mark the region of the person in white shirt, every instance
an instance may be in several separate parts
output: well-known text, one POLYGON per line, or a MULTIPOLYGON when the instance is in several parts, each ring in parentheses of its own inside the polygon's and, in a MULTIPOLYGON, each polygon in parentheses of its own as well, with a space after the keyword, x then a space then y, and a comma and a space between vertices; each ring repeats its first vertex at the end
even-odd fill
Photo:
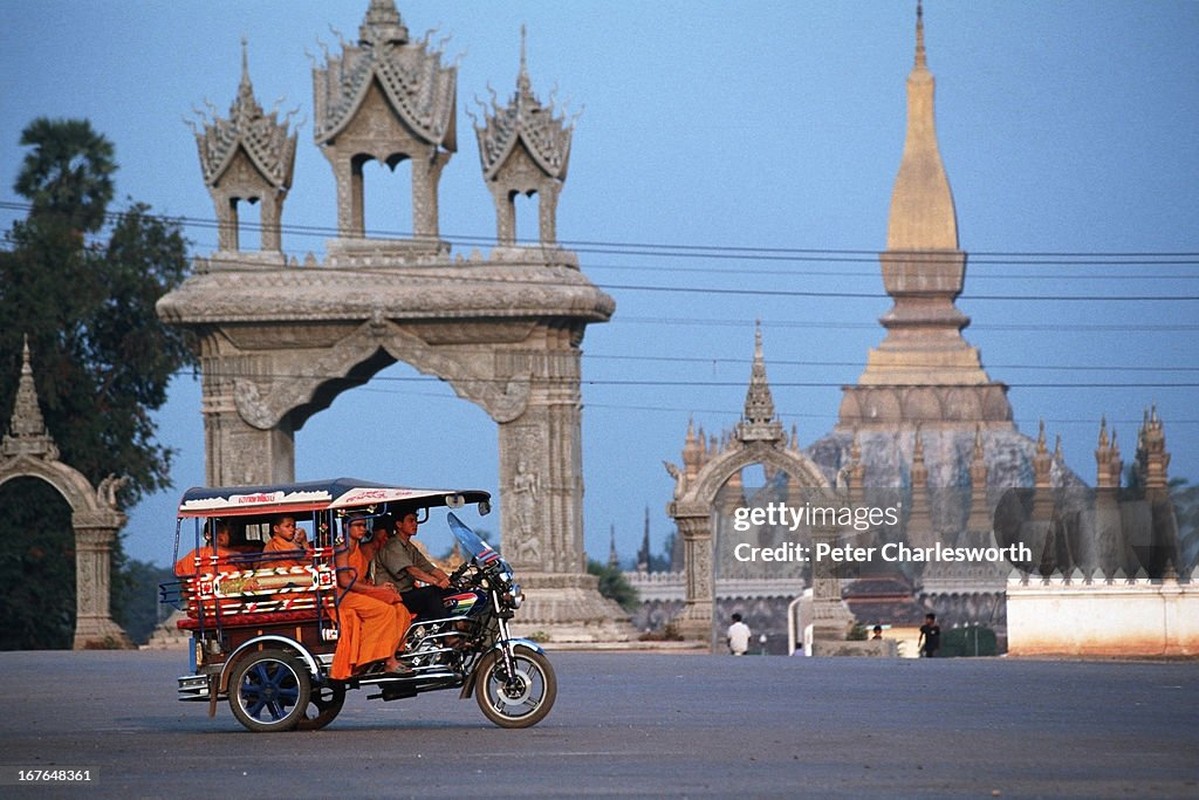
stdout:
POLYGON ((726 639, 730 652, 736 656, 745 655, 748 649, 752 630, 742 620, 741 613, 733 613, 732 618, 732 623, 727 630, 726 639))

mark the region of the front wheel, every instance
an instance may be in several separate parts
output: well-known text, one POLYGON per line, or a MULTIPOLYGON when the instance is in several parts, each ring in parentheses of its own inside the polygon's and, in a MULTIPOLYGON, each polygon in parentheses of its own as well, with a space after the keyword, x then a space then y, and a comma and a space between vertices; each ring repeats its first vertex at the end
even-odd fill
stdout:
POLYGON ((557 688, 555 673, 548 659, 540 653, 524 648, 515 648, 513 655, 513 670, 510 675, 506 670, 502 652, 493 651, 484 656, 477 667, 476 700, 483 714, 495 725, 506 728, 524 728, 537 724, 549 713, 555 701, 557 688))
POLYGON ((292 731, 303 718, 310 701, 311 681, 306 668, 295 656, 284 650, 264 650, 245 657, 236 665, 230 678, 228 697, 233 714, 244 727, 255 732, 292 731))

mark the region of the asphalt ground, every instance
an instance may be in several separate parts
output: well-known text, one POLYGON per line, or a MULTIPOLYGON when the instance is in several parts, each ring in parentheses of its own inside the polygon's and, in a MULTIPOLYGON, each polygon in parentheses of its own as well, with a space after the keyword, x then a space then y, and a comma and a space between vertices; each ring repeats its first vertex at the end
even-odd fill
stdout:
POLYGON ((319 733, 251 734, 240 727, 224 703, 210 720, 205 705, 175 701, 175 680, 186 660, 179 652, 0 652, 0 797, 134 798, 417 797, 710 797, 932 798, 947 797, 1199 797, 1199 662, 1075 662, 1004 659, 891 660, 550 651, 560 684, 557 705, 540 725, 523 731, 494 728, 471 702, 445 691, 389 704, 352 691, 339 718, 319 733), (89 770, 90 781, 33 785, 19 781, 19 770, 89 770))

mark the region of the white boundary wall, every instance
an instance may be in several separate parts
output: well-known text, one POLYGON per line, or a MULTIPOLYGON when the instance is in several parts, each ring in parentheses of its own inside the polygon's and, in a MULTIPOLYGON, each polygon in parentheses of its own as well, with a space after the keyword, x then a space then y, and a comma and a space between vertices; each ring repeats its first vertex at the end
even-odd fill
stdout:
POLYGON ((1118 578, 1111 581, 1086 582, 1079 575, 1077 579, 1013 576, 1007 587, 1008 655, 1015 656, 1098 656, 1104 657, 1199 656, 1199 585, 1190 582, 1181 584, 1173 578, 1159 580, 1118 578))

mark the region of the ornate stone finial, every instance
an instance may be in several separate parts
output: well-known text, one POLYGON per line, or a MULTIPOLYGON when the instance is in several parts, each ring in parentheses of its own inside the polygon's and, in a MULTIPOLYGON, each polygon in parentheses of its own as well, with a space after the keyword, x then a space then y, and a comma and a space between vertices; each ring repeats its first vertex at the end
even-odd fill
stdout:
POLYGON ((734 436, 740 441, 764 441, 777 442, 783 440, 783 427, 776 417, 772 395, 767 378, 763 352, 763 344, 760 321, 755 321, 755 346, 750 381, 747 391, 742 420, 737 426, 734 436))
POLYGON ((971 477, 971 506, 966 529, 974 531, 983 531, 991 529, 991 520, 988 511, 988 495, 987 488, 989 471, 985 457, 981 423, 976 428, 971 462, 969 468, 969 473, 971 477))
POLYGON ((372 0, 359 30, 359 45, 368 46, 389 44, 400 45, 407 43, 409 39, 409 31, 403 23, 402 18, 395 5, 394 0, 372 0))
POLYGON ((1171 455, 1167 452, 1163 425, 1154 405, 1146 414, 1139 436, 1137 456, 1137 467, 1142 479, 1143 486, 1146 490, 1164 491, 1168 484, 1168 467, 1171 455))
POLYGON ((533 92, 527 66, 527 30, 522 24, 520 61, 516 91, 505 106, 500 106, 493 97, 491 108, 484 108, 484 124, 476 128, 485 180, 495 180, 500 170, 508 161, 514 149, 521 144, 537 169, 547 177, 561 181, 566 178, 573 128, 562 115, 556 115, 553 101, 544 106, 533 92))
POLYGON ((919 485, 927 487, 928 471, 925 461, 922 428, 918 423, 915 428, 912 462, 912 477, 913 485, 919 485))
POLYGON ((228 119, 214 115, 209 119, 202 119, 203 131, 195 131, 204 181, 210 187, 218 186, 229 171, 239 150, 244 152, 254 168, 276 193, 285 193, 290 187, 293 175, 296 146, 296 134, 290 131, 290 123, 287 118, 280 120, 277 112, 266 113, 255 97, 248 66, 248 42, 242 37, 241 74, 237 95, 229 110, 228 119))
POLYGON ((352 121, 367 98, 369 84, 376 79, 391 109, 423 143, 456 151, 456 67, 441 65, 441 53, 429 47, 427 41, 411 42, 393 0, 372 0, 360 31, 360 40, 357 46, 345 44, 340 56, 329 55, 326 64, 313 72, 315 128, 314 134, 317 144, 324 147, 332 143, 352 121))
POLYGON ((4 457, 15 457, 21 455, 33 456, 52 461, 59 458, 59 450, 48 433, 41 413, 34 380, 27 334, 23 341, 22 363, 16 396, 8 433, 3 438, 0 449, 4 457))
POLYGON ((475 126, 484 180, 492 194, 497 214, 497 240, 503 247, 516 245, 515 196, 536 194, 538 198, 539 236, 542 245, 554 244, 556 240, 556 212, 557 200, 567 174, 573 129, 563 115, 556 113, 553 102, 543 105, 533 91, 527 65, 527 30, 522 24, 521 34, 520 63, 515 92, 506 105, 501 106, 493 94, 490 108, 484 105, 482 123, 475 126))

